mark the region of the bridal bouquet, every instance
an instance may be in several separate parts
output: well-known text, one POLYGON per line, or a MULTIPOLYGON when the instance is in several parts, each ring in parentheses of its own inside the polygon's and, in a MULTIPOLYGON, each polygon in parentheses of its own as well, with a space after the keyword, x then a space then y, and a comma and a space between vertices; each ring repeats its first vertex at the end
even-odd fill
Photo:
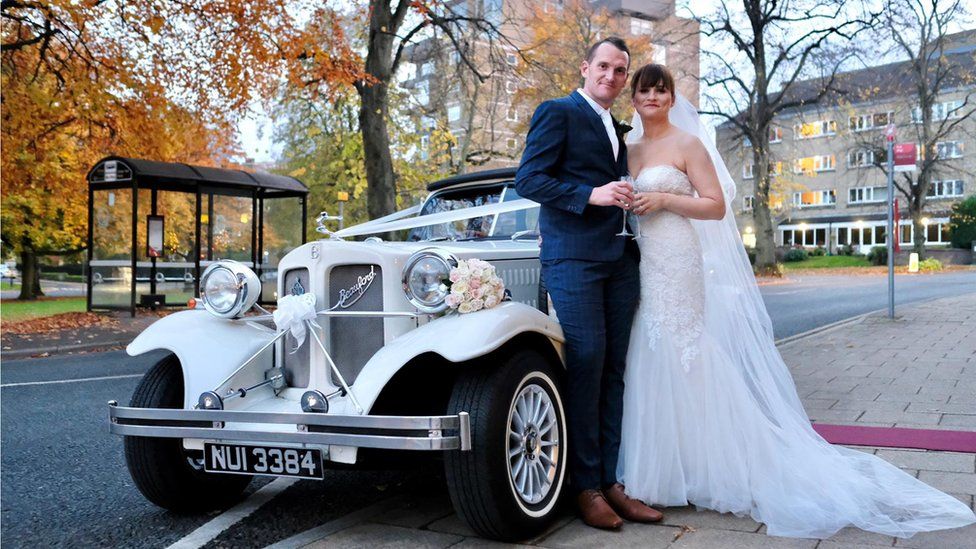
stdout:
POLYGON ((445 301, 451 309, 463 314, 494 307, 503 300, 505 290, 503 280, 497 276, 494 265, 482 260, 473 258, 466 260, 459 260, 457 267, 453 268, 449 274, 450 292, 445 301))

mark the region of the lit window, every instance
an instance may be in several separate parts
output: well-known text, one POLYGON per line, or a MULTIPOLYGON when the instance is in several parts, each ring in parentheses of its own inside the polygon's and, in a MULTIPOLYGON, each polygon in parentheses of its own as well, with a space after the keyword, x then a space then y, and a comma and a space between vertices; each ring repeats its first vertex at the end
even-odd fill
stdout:
POLYGON ((823 190, 819 191, 793 192, 793 205, 801 208, 823 206, 830 206, 836 204, 836 194, 834 190, 823 190))
POLYGON ((807 157, 794 160, 793 167, 794 174, 803 174, 812 175, 817 172, 832 171, 835 169, 835 155, 817 155, 815 156, 807 157))
POLYGON ((836 135, 836 122, 832 120, 822 120, 806 123, 798 124, 794 125, 794 134, 797 139, 807 139, 824 136, 832 135, 836 135))
POLYGON ((776 162, 771 162, 769 166, 769 174, 773 176, 777 176, 782 175, 783 171, 783 161, 778 161, 776 162))

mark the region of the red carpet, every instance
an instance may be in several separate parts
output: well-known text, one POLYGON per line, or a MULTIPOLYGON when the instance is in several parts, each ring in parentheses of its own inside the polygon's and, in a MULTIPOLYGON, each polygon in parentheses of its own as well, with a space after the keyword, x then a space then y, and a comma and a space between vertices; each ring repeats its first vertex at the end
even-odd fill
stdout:
POLYGON ((814 423, 813 427, 824 439, 833 444, 854 445, 899 448, 907 448, 931 450, 976 453, 976 432, 864 426, 834 425, 814 423))

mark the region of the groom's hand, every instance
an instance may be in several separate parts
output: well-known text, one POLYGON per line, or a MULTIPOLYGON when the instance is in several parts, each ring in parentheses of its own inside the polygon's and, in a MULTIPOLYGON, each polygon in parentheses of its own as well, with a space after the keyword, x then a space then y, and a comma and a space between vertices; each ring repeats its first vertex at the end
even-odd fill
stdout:
POLYGON ((614 181, 599 187, 595 187, 591 193, 588 203, 592 205, 605 206, 615 206, 620 207, 626 210, 630 208, 634 201, 633 187, 630 183, 623 181, 614 181))

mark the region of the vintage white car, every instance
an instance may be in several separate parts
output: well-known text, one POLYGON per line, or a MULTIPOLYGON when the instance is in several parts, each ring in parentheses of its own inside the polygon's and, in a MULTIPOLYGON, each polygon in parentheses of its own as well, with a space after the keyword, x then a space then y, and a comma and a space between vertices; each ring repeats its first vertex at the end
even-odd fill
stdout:
POLYGON ((201 307, 169 315, 153 324, 126 348, 130 356, 164 348, 170 353, 151 368, 136 389, 128 408, 109 402, 111 432, 125 436, 125 461, 138 489, 154 504, 176 511, 199 511, 227 505, 239 498, 254 474, 328 480, 329 463, 356 464, 367 454, 418 451, 442 453, 450 495, 459 515, 480 535, 501 540, 523 539, 542 529, 553 515, 565 486, 567 433, 561 391, 563 366, 561 330, 539 281, 538 205, 517 196, 513 183, 514 169, 462 175, 430 184, 431 195, 418 207, 334 233, 322 226, 330 218, 320 215, 320 230, 329 237, 294 249, 279 264, 278 296, 312 294, 316 315, 303 342, 276 327, 270 314, 254 314, 261 283, 247 267, 232 261, 217 262, 201 278, 201 307), (493 308, 466 314, 446 313, 447 277, 459 259, 478 258, 492 263, 511 297, 493 308), (351 236, 377 235, 355 242, 351 236))

